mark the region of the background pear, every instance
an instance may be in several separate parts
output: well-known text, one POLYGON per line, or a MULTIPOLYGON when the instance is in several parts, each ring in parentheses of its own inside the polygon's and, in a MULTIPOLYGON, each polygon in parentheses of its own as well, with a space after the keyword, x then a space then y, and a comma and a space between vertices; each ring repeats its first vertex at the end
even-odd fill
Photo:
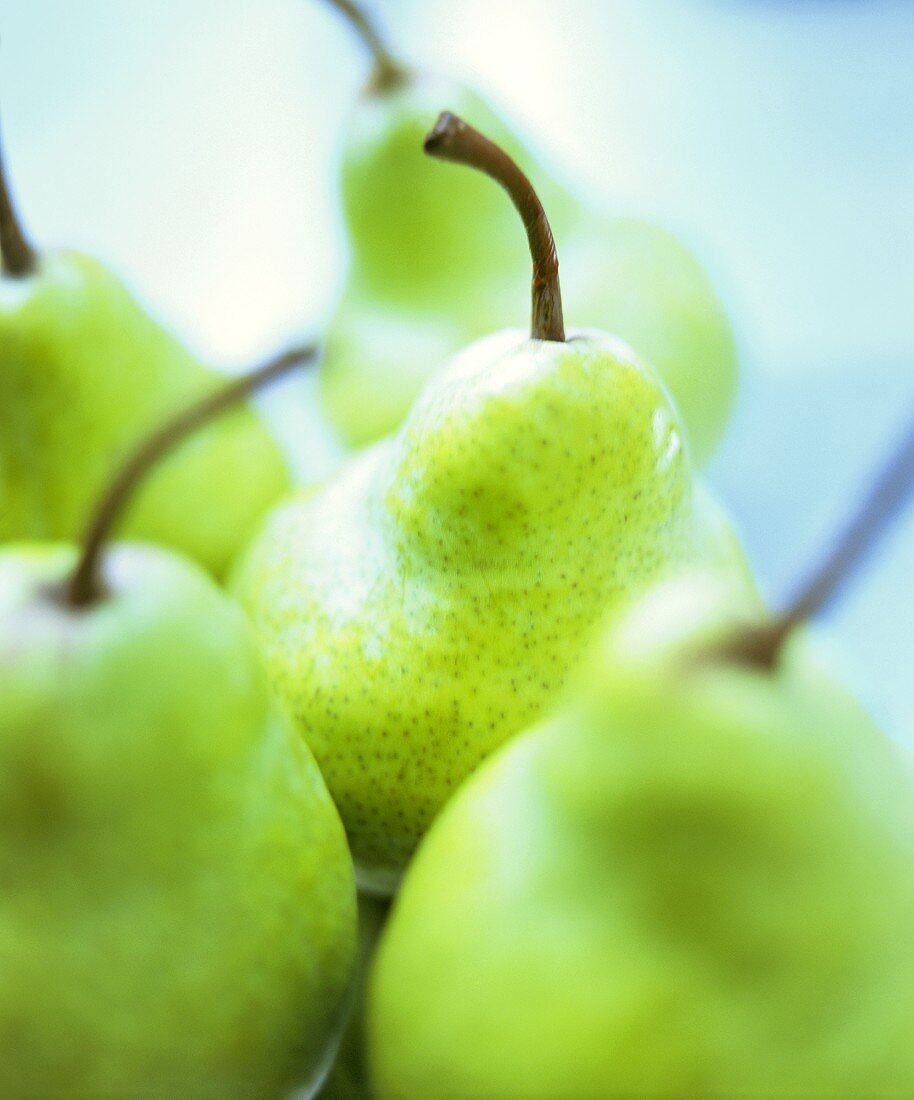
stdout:
POLYGON ((500 327, 505 316, 516 315, 525 258, 510 213, 482 180, 455 176, 423 161, 418 149, 443 104, 490 136, 527 169, 539 191, 563 250, 563 278, 569 303, 568 322, 577 327, 595 327, 618 334, 659 371, 681 409, 696 458, 703 462, 723 434, 735 390, 737 359, 731 327, 709 279, 694 256, 671 233, 640 219, 611 216, 577 199, 565 185, 557 182, 478 95, 456 82, 410 70, 391 59, 377 33, 353 3, 335 1, 367 39, 376 56, 376 69, 354 112, 344 148, 342 171, 343 208, 352 249, 348 283, 330 331, 318 381, 325 410, 343 440, 351 445, 368 444, 398 427, 430 371, 465 344, 500 327))
POLYGON ((910 758, 890 742, 801 644, 790 643, 775 671, 716 653, 735 629, 730 595, 691 577, 652 594, 600 649, 578 687, 554 716, 506 747, 465 785, 434 825, 407 874, 377 956, 369 998, 369 1038, 375 1088, 380 1098, 561 1098, 659 1097, 908 1096, 914 1089, 914 798, 910 758))
POLYGON ((545 235, 535 248, 534 336, 508 329, 471 345, 432 378, 398 434, 359 455, 322 488, 293 498, 273 512, 240 561, 233 587, 252 618, 273 684, 313 750, 341 813, 364 886, 391 890, 422 834, 457 784, 508 737, 525 727, 551 702, 585 649, 589 633, 609 609, 617 609, 666 571, 692 561, 712 562, 751 588, 737 540, 694 482, 677 413, 657 375, 620 342, 596 331, 563 336, 557 278, 544 273, 542 258, 555 252, 544 217, 545 235))
POLYGON ((0 1052, 4 1097, 111 1096, 277 1097, 322 1069, 332 1048, 355 959, 355 895, 353 871, 341 822, 307 747, 276 710, 244 615, 197 566, 166 549, 126 545, 104 553, 103 539, 151 458, 177 438, 173 432, 153 439, 102 499, 79 557, 67 546, 35 543, 0 550, 0 918, 0 1052))
MULTIPOLYGON (((134 441, 167 416, 218 385, 220 374, 206 367, 144 312, 122 282, 95 259, 69 251, 34 252, 15 218, 0 165, 0 243, 4 269, 0 279, 0 542, 32 539, 71 540, 79 536, 86 511, 134 441)), ((291 483, 289 469, 276 441, 253 408, 241 407, 205 429, 178 454, 163 463, 143 489, 127 521, 125 535, 170 545, 192 557, 220 577, 252 526, 291 483)))

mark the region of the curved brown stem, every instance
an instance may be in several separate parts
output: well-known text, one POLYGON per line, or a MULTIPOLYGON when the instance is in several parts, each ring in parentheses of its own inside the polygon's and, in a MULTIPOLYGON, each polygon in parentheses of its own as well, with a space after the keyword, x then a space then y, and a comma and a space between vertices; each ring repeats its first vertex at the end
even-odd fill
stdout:
POLYGON ((872 488, 823 561, 799 588, 785 610, 768 624, 743 632, 731 641, 726 650, 730 656, 748 663, 770 668, 776 663, 785 640, 796 626, 810 619, 830 605, 866 559, 914 491, 914 422, 912 422, 900 445, 877 478, 872 488))
POLYGON ((2 153, 0 148, 0 256, 4 270, 13 278, 24 278, 33 273, 37 265, 37 253, 26 236, 13 204, 2 153))
POLYGON ((343 15, 369 50, 374 62, 374 77, 372 83, 373 88, 378 91, 388 90, 400 84, 406 79, 408 72, 391 54, 376 24, 370 17, 362 4, 349 0, 325 0, 343 15))
POLYGON ((557 256, 554 238, 541 202, 530 181, 519 167, 501 148, 451 112, 443 112, 424 142, 425 152, 436 158, 472 167, 489 175, 505 189, 521 216, 527 235, 533 266, 531 336, 538 340, 564 342, 565 336, 557 256))
POLYGON ((315 357, 316 348, 308 346, 288 350, 258 368, 227 384, 180 413, 149 436, 123 465, 99 500, 87 526, 80 555, 75 568, 64 588, 64 604, 77 610, 91 604, 104 595, 99 573, 101 551, 113 528, 144 478, 165 455, 204 424, 265 385, 315 357))

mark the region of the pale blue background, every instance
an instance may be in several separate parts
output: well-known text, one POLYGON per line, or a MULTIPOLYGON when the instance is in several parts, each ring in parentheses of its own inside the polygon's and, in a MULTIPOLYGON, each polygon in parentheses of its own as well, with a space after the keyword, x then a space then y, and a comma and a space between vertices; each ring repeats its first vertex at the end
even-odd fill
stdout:
MULTIPOLYGON (((392 0, 377 7, 406 55, 467 74, 490 93, 596 195, 618 207, 655 215, 682 232, 715 273, 738 325, 745 356, 745 383, 733 429, 710 474, 739 520, 764 586, 774 599, 786 590, 845 511, 914 406, 914 8, 909 0, 392 0)), ((303 329, 319 331, 345 271, 333 172, 343 121, 366 70, 365 58, 338 19, 315 0, 0 0, 2 115, 11 168, 27 221, 41 242, 81 244, 115 261, 163 317, 205 352, 239 364, 303 329)), ((914 649, 911 577, 914 566, 914 512, 910 512, 830 622, 849 676, 893 731, 914 738, 914 649)), ((267 401, 291 445, 307 435, 303 473, 327 468, 326 442, 300 405, 301 382, 267 401)))

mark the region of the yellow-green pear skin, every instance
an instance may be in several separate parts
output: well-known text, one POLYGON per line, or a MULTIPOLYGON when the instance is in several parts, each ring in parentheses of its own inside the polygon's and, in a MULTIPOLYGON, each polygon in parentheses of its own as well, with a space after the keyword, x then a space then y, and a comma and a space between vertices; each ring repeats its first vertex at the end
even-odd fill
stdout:
POLYGON ((707 520, 685 451, 679 417, 659 380, 623 343, 597 333, 578 333, 565 343, 536 341, 510 329, 472 344, 429 383, 398 435, 363 452, 320 489, 294 498, 274 511, 239 563, 232 586, 251 617, 274 687, 311 747, 342 815, 363 885, 391 889, 424 831, 459 782, 509 736, 528 725, 552 700, 585 650, 587 635, 608 609, 618 608, 665 571, 684 561, 711 558, 746 577, 742 553, 717 516, 707 520))
MULTIPOLYGON (((0 278, 0 542, 31 540, 73 540, 80 537, 87 510, 121 463, 145 435, 171 415, 218 386, 221 375, 204 366, 143 311, 121 281, 96 260, 75 252, 50 253, 41 256, 34 274, 0 278)), ((252 406, 243 406, 203 430, 157 469, 139 494, 123 528, 126 536, 168 545, 194 558, 220 578, 253 526, 292 483, 280 448, 252 406)))
POLYGON ((67 547, 33 544, 0 550, 0 1013, 0 1060, 4 1098, 192 1097, 277 1098, 318 1070, 334 1037, 355 959, 355 879, 342 825, 309 750, 275 709, 244 614, 199 567, 162 548, 121 545, 105 555, 105 597, 85 610, 61 607, 59 589, 75 555, 67 547))
POLYGON ((441 110, 448 109, 484 132, 525 169, 541 197, 558 243, 568 324, 611 331, 626 341, 661 374, 682 412, 696 461, 704 462, 724 432, 735 391, 738 358, 731 327, 713 286, 695 257, 670 233, 641 219, 611 216, 590 208, 549 175, 480 96, 453 81, 412 74, 390 88, 366 91, 354 112, 345 147, 342 171, 343 207, 352 250, 348 283, 330 329, 318 379, 324 410, 345 443, 361 447, 397 429, 433 368, 468 343, 524 315, 528 305, 529 259, 514 210, 488 179, 431 161, 422 154, 422 142, 441 110))
POLYGON ((507 745, 466 783, 434 824, 408 871, 382 939, 369 987, 368 1035, 373 1084, 380 1100, 533 1100, 661 1098, 908 1097, 914 1093, 914 802, 910 763, 798 640, 775 671, 734 665, 711 655, 734 621, 707 597, 714 587, 690 578, 649 596, 590 660, 587 674, 551 717, 507 745))

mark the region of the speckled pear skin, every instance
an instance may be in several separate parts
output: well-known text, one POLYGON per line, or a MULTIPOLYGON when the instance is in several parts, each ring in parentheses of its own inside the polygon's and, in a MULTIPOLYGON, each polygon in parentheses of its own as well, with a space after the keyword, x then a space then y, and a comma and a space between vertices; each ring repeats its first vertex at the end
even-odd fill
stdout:
POLYGON ((593 657, 587 676, 552 717, 513 740, 469 780, 436 821, 408 871, 383 936, 369 988, 368 1034, 374 1093, 381 1100, 414 1100, 431 1095, 447 1100, 545 1100, 655 1097, 910 1096, 914 1091, 914 805, 910 765, 805 646, 793 644, 777 674, 698 659, 735 619, 710 611, 708 623, 693 617, 707 594, 680 590, 649 599, 593 657))
POLYGON ((496 747, 535 718, 553 699, 583 652, 589 632, 606 610, 618 607, 676 563, 709 553, 734 559, 732 568, 745 569, 740 549, 722 542, 697 512, 691 469, 682 444, 680 419, 659 380, 624 344, 596 333, 574 335, 566 344, 539 342, 511 329, 472 344, 431 381, 398 435, 363 452, 318 492, 294 498, 274 511, 240 562, 232 587, 251 616, 274 687, 314 752, 345 823, 362 884, 373 889, 390 890, 434 816, 458 784, 496 747))
POLYGON ((342 825, 309 750, 274 709, 245 616, 198 567, 161 548, 124 546, 108 552, 103 570, 110 597, 84 612, 67 612, 48 595, 74 561, 72 550, 37 544, 0 550, 0 964, 0 1060, 5 1098, 180 1096, 259 1099, 281 1095, 314 1072, 336 1027, 355 958, 355 879, 342 825))
POLYGON ((456 82, 418 74, 392 89, 364 94, 353 115, 345 147, 342 169, 343 207, 352 250, 348 283, 330 329, 318 377, 323 407, 344 442, 358 447, 395 431, 433 369, 471 341, 525 316, 529 308, 529 257, 515 211, 497 187, 481 175, 434 162, 422 153, 422 142, 442 108, 457 113, 503 147, 530 175, 548 214, 558 245, 568 324, 616 333, 659 371, 683 413, 695 460, 706 460, 723 433, 735 393, 737 357, 732 331, 714 288, 696 258, 669 232, 640 219, 612 217, 577 200, 565 185, 556 181, 481 97, 456 82))
MULTIPOLYGON (((80 538, 89 508, 120 463, 145 435, 174 413, 220 384, 220 375, 201 364, 140 308, 121 282, 97 261, 77 253, 50 253, 41 258, 36 274, 22 278, 0 277, 0 542, 30 539, 69 540, 80 538)), ((194 558, 220 578, 251 528, 290 486, 291 478, 281 451, 252 406, 242 406, 204 429, 149 476, 124 523, 125 536, 167 544, 194 558)))

